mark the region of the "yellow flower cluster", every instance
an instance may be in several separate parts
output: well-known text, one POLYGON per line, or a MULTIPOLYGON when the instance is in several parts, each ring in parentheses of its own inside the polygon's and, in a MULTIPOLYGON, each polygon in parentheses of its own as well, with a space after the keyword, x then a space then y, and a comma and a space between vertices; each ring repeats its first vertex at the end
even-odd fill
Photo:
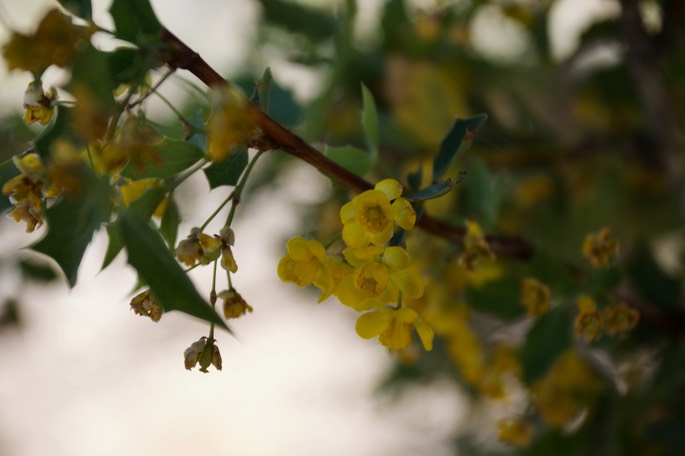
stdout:
POLYGON ((231 228, 227 226, 222 229, 218 235, 211 236, 201 232, 200 228, 193 228, 187 238, 181 241, 175 249, 176 258, 187 266, 192 267, 198 264, 206 265, 215 260, 221 256, 221 265, 224 269, 233 273, 237 272, 238 267, 233 255, 231 248, 234 242, 234 234, 231 228))
POLYGON ((604 330, 611 336, 622 335, 634 328, 637 324, 639 320, 639 311, 622 303, 599 310, 594 299, 585 295, 581 295, 577 300, 578 311, 575 321, 575 332, 577 336, 584 336, 588 342, 593 340, 604 330))
POLYGON ((9 196, 15 208, 8 214, 18 222, 22 221, 26 222, 26 232, 32 232, 44 222, 43 209, 45 199, 59 196, 60 191, 48 182, 46 171, 39 156, 34 153, 29 153, 20 158, 16 156, 12 160, 21 173, 5 183, 2 188, 3 195, 9 196))
POLYGON ((401 306, 401 298, 419 299, 424 293, 423 281, 405 248, 398 246, 386 246, 398 226, 406 230, 412 229, 416 220, 416 214, 410 202, 401 197, 402 187, 396 180, 386 179, 377 183, 374 189, 363 192, 344 205, 340 211, 340 218, 343 225, 342 238, 347 245, 341 257, 327 255, 326 249, 320 242, 297 237, 290 239, 286 245, 287 254, 279 261, 278 274, 282 281, 294 283, 301 287, 313 284, 321 290, 319 303, 334 294, 342 304, 364 313, 357 320, 356 331, 363 338, 377 337, 381 344, 392 350, 403 350, 411 345, 411 328, 416 330, 426 351, 432 349, 433 331, 423 320, 416 310, 401 306))

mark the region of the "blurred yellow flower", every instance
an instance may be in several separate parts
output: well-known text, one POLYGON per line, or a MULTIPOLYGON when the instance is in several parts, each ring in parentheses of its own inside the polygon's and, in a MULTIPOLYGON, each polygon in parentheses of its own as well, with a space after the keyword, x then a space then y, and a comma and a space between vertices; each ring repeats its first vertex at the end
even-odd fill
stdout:
POLYGON ((532 278, 525 278, 522 283, 521 296, 521 300, 522 304, 527 310, 528 315, 534 317, 538 317, 548 312, 550 308, 550 289, 548 287, 537 280, 532 278))
POLYGON ((473 271, 478 266, 485 262, 494 260, 495 256, 490 247, 480 226, 477 222, 470 220, 466 220, 466 232, 463 243, 464 249, 460 256, 458 261, 459 265, 469 271, 473 271))
POLYGON ((602 315, 597 310, 596 304, 593 298, 582 294, 577 300, 578 312, 575 321, 575 332, 577 336, 585 336, 588 342, 590 342, 596 338, 603 328, 603 324, 602 315))
POLYGON ((221 161, 228 157, 237 146, 246 144, 254 135, 257 130, 257 124, 259 112, 256 107, 251 104, 245 96, 232 87, 214 89, 211 94, 212 98, 212 112, 207 122, 206 128, 208 140, 208 158, 213 161, 221 161))
POLYGON ((526 447, 531 443, 534 433, 533 426, 527 421, 520 419, 504 419, 497 422, 499 434, 499 440, 516 446, 522 448, 526 447))
POLYGON ((582 247, 582 252, 585 257, 589 259, 593 266, 600 267, 608 265, 618 254, 619 246, 618 240, 613 237, 610 228, 604 227, 599 232, 590 234, 586 237, 582 247))
POLYGON ((27 88, 24 93, 23 102, 23 106, 26 111, 24 116, 24 120, 28 125, 38 122, 42 125, 49 123, 53 116, 54 110, 53 102, 57 99, 57 90, 52 86, 49 92, 43 92, 42 82, 39 79, 29 83, 27 88))

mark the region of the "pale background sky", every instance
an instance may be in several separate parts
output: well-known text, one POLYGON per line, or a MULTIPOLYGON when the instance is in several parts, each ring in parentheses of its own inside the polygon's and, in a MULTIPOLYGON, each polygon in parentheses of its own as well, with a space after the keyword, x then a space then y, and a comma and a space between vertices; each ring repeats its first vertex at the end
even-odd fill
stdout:
MULTIPOLYGON (((297 207, 327 192, 329 183, 314 171, 303 167, 282 178, 273 192, 239 209, 234 226, 236 237, 235 255, 240 268, 233 284, 256 310, 232 325, 239 339, 223 333, 218 336, 224 371, 205 374, 184 370, 182 351, 206 332, 206 325, 176 313, 166 314, 158 324, 134 315, 128 305, 135 278, 122 253, 108 270, 97 273, 107 242, 101 232, 84 257, 77 286, 69 291, 64 283, 21 290, 6 269, 0 273, 0 298, 19 294, 22 304, 23 327, 0 332, 0 455, 24 456, 177 455, 357 455, 450 455, 447 444, 458 424, 464 420, 464 399, 449 381, 413 390, 398 401, 373 393, 391 363, 386 351, 374 341, 361 340, 354 332, 355 313, 332 301, 317 306, 314 295, 277 280, 276 265, 283 252, 282 238, 297 234, 297 207)), ((260 12, 252 0, 152 0, 162 22, 221 72, 228 73, 244 60, 260 12)), ((611 14, 617 6, 612 0, 561 0, 552 21, 556 31, 554 45, 558 56, 567 55, 589 14, 611 14)), ((2 20, 20 30, 30 30, 51 2, 44 0, 0 0, 2 20)), ((192 192, 181 233, 200 223, 227 194, 222 190, 210 195, 201 178, 187 183, 192 192)), ((0 69, 0 111, 18 111, 29 76, 21 72, 8 75, 4 67, 0 69)), ((40 238, 41 232, 27 234, 11 219, 0 220, 0 255, 8 255, 40 238)), ((273 60, 274 75, 306 98, 308 89, 316 86, 316 76, 273 60)), ((516 30, 504 30, 500 39, 475 31, 483 53, 500 54, 505 43, 512 43, 511 52, 517 51, 516 30)), ((361 24, 368 34, 374 30, 374 15, 383 0, 363 1, 361 24)), ((95 20, 108 25, 107 2, 95 1, 95 20)), ((201 289, 209 290, 210 270, 194 271, 193 277, 201 289)), ((499 20, 494 14, 480 19, 487 29, 499 20)), ((5 42, 8 30, 2 25, 0 39, 5 42)), ((58 71, 46 76, 59 82, 58 71)))

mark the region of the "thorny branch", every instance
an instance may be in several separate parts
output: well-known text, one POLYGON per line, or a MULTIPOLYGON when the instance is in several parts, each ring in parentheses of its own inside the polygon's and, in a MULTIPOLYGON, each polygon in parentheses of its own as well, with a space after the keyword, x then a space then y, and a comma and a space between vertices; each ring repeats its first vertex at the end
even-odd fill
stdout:
MULTIPOLYGON (((328 177, 341 183, 352 191, 360 192, 373 188, 371 183, 339 166, 303 140, 259 109, 258 125, 268 142, 277 148, 311 165, 328 177)), ((162 55, 162 61, 171 67, 188 70, 209 87, 218 87, 231 85, 196 53, 165 28, 163 38, 169 47, 162 55)), ((533 246, 521 238, 495 235, 486 236, 493 251, 497 254, 525 260, 531 258, 535 251, 533 246)), ((434 218, 424 213, 417 222, 417 226, 437 236, 456 242, 462 242, 465 232, 464 228, 454 226, 434 218)))

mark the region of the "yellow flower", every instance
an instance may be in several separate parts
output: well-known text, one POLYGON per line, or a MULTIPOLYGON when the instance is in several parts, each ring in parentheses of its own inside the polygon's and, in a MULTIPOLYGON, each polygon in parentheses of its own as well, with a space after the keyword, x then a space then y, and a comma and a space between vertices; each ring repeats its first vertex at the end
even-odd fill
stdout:
POLYGON ((149 317, 152 321, 157 322, 159 321, 164 311, 152 294, 151 294, 149 289, 140 293, 133 298, 130 303, 131 308, 134 310, 135 314, 149 317))
POLYGON ((232 286, 230 289, 222 291, 217 296, 223 300, 223 311, 226 319, 232 319, 237 318, 247 313, 251 313, 253 309, 232 286))
POLYGON ((321 271, 323 262, 326 255, 325 247, 318 241, 305 239, 300 237, 296 237, 289 240, 286 245, 287 253, 280 261, 278 265, 278 274, 281 280, 285 282, 294 282, 298 287, 303 287, 312 284, 321 271))
POLYGON ((220 231, 219 238, 222 244, 221 249, 221 264, 222 268, 233 273, 237 273, 238 267, 232 252, 231 247, 234 243, 235 238, 233 230, 228 226, 226 226, 220 231))
POLYGON ((50 10, 41 20, 34 34, 30 35, 14 32, 3 48, 3 56, 7 64, 8 69, 19 69, 29 71, 39 76, 46 68, 53 64, 62 67, 69 66, 79 51, 84 48, 85 43, 96 30, 94 25, 90 24, 86 27, 74 25, 71 19, 56 8, 50 10))
POLYGON ((639 312, 635 309, 624 304, 620 304, 615 306, 603 309, 602 316, 604 327, 607 333, 612 336, 630 331, 632 329, 636 326, 639 320, 639 312))
POLYGON ((193 228, 187 238, 180 242, 175 251, 176 258, 187 266, 191 267, 198 263, 205 265, 218 258, 221 252, 221 239, 202 233, 199 228, 193 228))
POLYGON ((341 303, 360 311, 397 301, 400 291, 406 297, 415 299, 421 297, 424 291, 423 282, 420 275, 416 269, 412 267, 410 255, 404 249, 397 246, 389 247, 385 249, 381 246, 373 246, 360 250, 348 248, 343 252, 348 263, 354 268, 354 272, 343 277, 335 292, 341 303))
POLYGON ((401 197, 402 187, 396 180, 386 179, 377 183, 373 190, 368 190, 355 197, 341 208, 340 215, 343 226, 342 236, 347 245, 357 249, 366 247, 370 243, 377 245, 382 245, 388 242, 393 235, 395 222, 405 230, 412 229, 416 220, 416 214, 410 202, 401 197))
POLYGON ((468 219, 466 222, 467 231, 463 241, 464 249, 458 260, 460 266, 469 271, 473 271, 478 266, 484 262, 494 260, 495 256, 491 250, 489 245, 481 228, 477 222, 468 219))
POLYGON ((499 433, 499 440, 503 442, 509 443, 521 448, 527 447, 530 443, 534 434, 534 429, 530 423, 521 419, 504 419, 497 422, 499 433))
POLYGON ((522 283, 521 298, 522 305, 526 308, 529 316, 538 317, 548 312, 550 307, 550 289, 546 286, 537 280, 532 278, 525 278, 522 283))
POLYGON ((256 133, 259 111, 242 94, 232 87, 225 88, 218 88, 212 92, 212 113, 207 122, 208 150, 208 158, 213 161, 221 161, 228 157, 235 147, 246 144, 256 133))
POLYGON ((46 187, 44 169, 38 154, 30 153, 20 158, 13 157, 14 164, 22 173, 4 183, 2 193, 10 197, 15 207, 9 214, 16 222, 25 221, 27 232, 32 232, 44 223, 43 212, 43 202, 45 197, 52 196, 52 193, 45 194, 51 190, 46 187))
POLYGON ((184 352, 184 362, 186 370, 190 370, 199 363, 201 372, 206 373, 208 372, 207 368, 211 365, 214 365, 216 369, 220 371, 222 368, 222 359, 218 347, 214 344, 214 340, 202 337, 188 348, 184 352))
POLYGON ((603 323, 602 316, 597 310, 595 301, 590 297, 582 294, 577 300, 577 305, 579 310, 575 320, 575 332, 577 336, 585 336, 588 342, 590 342, 595 339, 603 328, 603 323))
POLYGON ((378 310, 363 314, 357 319, 356 328, 357 334, 363 338, 368 339, 378 336, 379 343, 392 350, 404 350, 411 344, 411 326, 415 328, 426 351, 432 350, 434 332, 419 316, 417 312, 409 308, 394 309, 383 307, 378 310))
POLYGON ((42 81, 36 80, 29 84, 24 94, 23 102, 23 106, 26 110, 24 117, 25 122, 30 125, 38 121, 40 124, 45 125, 51 121, 54 111, 53 103, 57 98, 57 91, 53 86, 49 92, 43 92, 42 81))
POLYGON ((610 228, 605 227, 596 233, 589 234, 586 238, 582 246, 582 252, 585 257, 589 259, 593 266, 600 267, 608 265, 618 253, 619 247, 618 240, 612 237, 610 228))

